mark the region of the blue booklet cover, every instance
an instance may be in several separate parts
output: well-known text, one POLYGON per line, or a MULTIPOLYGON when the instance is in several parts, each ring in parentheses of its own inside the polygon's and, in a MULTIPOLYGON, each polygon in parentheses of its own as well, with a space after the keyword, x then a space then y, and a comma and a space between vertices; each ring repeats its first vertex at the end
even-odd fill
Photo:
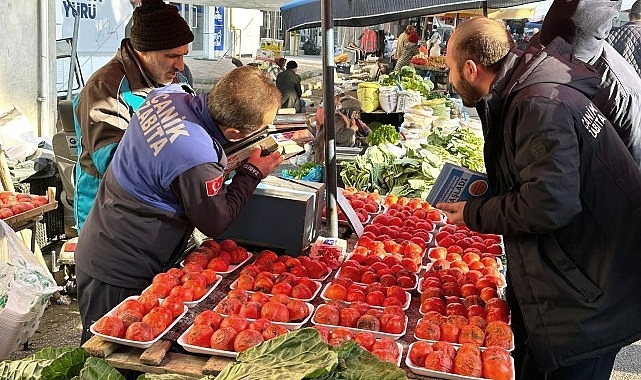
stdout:
POLYGON ((449 163, 445 163, 431 190, 426 199, 432 205, 442 202, 453 202, 464 201, 474 197, 487 197, 491 196, 487 176, 483 173, 471 170, 467 168, 449 163))

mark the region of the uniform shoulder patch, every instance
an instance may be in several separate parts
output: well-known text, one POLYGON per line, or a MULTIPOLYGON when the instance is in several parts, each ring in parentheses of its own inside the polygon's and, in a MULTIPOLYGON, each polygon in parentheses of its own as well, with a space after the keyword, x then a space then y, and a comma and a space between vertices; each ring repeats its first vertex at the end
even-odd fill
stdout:
POLYGON ((205 182, 206 190, 208 196, 215 196, 219 192, 222 187, 223 183, 223 177, 222 175, 219 177, 205 182))

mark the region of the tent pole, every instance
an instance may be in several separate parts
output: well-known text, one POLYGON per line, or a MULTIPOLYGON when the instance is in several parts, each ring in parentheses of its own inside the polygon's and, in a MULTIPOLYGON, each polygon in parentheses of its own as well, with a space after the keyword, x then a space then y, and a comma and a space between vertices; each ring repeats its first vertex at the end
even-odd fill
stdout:
POLYGON ((326 131, 325 156, 325 166, 327 223, 328 233, 329 237, 338 238, 337 189, 337 169, 335 145, 335 120, 334 116, 335 112, 334 90, 334 73, 335 69, 334 54, 334 37, 332 11, 332 0, 321 0, 322 60, 323 83, 324 115, 324 127, 326 131))

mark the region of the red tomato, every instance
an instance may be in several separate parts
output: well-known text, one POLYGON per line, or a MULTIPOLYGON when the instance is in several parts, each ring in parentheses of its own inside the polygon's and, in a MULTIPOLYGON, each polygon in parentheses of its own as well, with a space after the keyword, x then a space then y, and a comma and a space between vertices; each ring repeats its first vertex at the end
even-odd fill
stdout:
POLYGON ((193 345, 210 348, 211 338, 215 330, 209 325, 200 324, 191 326, 187 335, 186 340, 188 344, 193 345))
POLYGON ((205 310, 199 314, 194 318, 193 325, 207 325, 211 327, 215 330, 219 328, 221 323, 224 318, 218 313, 212 310, 205 310))
POLYGON ((172 318, 176 318, 183 313, 185 307, 181 298, 176 297, 170 295, 161 302, 160 306, 166 307, 172 314, 172 318))
POLYGON ((433 351, 432 347, 430 343, 425 341, 418 341, 413 343, 408 355, 409 355, 410 360, 414 366, 421 367, 425 367, 425 358, 433 351))
POLYGON ((381 318, 381 330, 386 333, 393 334, 401 334, 405 329, 405 325, 406 321, 405 318, 398 315, 392 314, 384 314, 381 318))
POLYGON ((368 351, 372 351, 372 348, 375 342, 376 342, 376 338, 372 333, 368 332, 359 332, 354 335, 354 336, 353 340, 357 342, 359 345, 368 351))
POLYGON ((153 327, 143 322, 133 322, 127 329, 125 335, 125 339, 129 340, 142 342, 146 342, 150 341, 154 339, 153 327))
POLYGON ((119 317, 115 316, 102 316, 96 323, 94 327, 95 331, 102 334, 119 338, 123 338, 125 335, 125 327, 123 321, 119 317))

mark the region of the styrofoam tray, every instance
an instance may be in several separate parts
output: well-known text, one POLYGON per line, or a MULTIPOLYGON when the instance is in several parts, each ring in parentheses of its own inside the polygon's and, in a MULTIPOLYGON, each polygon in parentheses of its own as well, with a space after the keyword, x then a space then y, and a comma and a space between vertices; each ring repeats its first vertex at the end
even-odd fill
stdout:
MULTIPOLYGON (((148 348, 157 341, 165 334, 185 315, 189 308, 185 305, 183 311, 177 318, 175 318, 172 322, 166 329, 152 340, 150 341, 135 341, 122 338, 119 338, 99 333, 100 332, 95 331, 95 326, 97 322, 94 322, 90 327, 91 333, 102 338, 103 340, 120 344, 134 347, 139 348, 148 348)), ((121 304, 125 301, 129 299, 137 299, 139 296, 130 296, 124 300, 105 315, 116 315, 116 311, 121 304)))
POLYGON ((233 351, 220 350, 211 348, 188 344, 186 341, 186 337, 188 333, 191 328, 191 325, 186 331, 181 334, 177 341, 185 350, 192 353, 205 354, 226 357, 232 358, 236 358, 238 354, 237 352, 233 351))
MULTIPOLYGON (((281 325, 290 330, 295 330, 300 329, 303 325, 309 321, 312 316, 314 312, 314 307, 311 303, 305 302, 308 308, 309 312, 308 316, 304 320, 300 322, 282 322, 270 321, 271 323, 281 325)), ((251 318, 246 319, 251 322, 256 320, 251 318)), ((223 314, 219 314, 224 317, 228 316, 227 314, 223 314)))
MULTIPOLYGON (((482 378, 460 375, 438 371, 430 370, 423 367, 416 366, 410 359, 409 354, 413 346, 417 342, 413 342, 408 348, 406 356, 405 363, 408 367, 410 371, 418 375, 441 379, 454 380, 486 380, 486 378, 482 378)), ((514 369, 514 360, 511 356, 512 366, 513 371, 512 378, 513 379, 515 378, 514 369)))
MULTIPOLYGON (((289 298, 293 298, 301 300, 307 302, 311 302, 318 294, 322 286, 321 282, 316 280, 312 280, 316 285, 316 289, 311 292, 313 292, 311 298, 306 298, 306 299, 291 297, 289 298)), ((230 289, 235 289, 237 286, 238 280, 233 280, 235 281, 230 284, 230 289)), ((250 294, 254 293, 254 291, 246 291, 250 294)), ((272 295, 269 293, 264 293, 268 295, 272 295)))
MULTIPOLYGON (((415 278, 415 286, 410 288, 402 287, 406 292, 410 292, 415 289, 419 278, 417 273, 413 273, 413 274, 415 278)), ((339 279, 342 268, 342 265, 337 271, 335 275, 334 276, 335 279, 339 279)), ((367 286, 367 284, 359 282, 354 282, 354 284, 365 286, 367 286)), ((422 267, 423 266, 419 266, 419 273, 422 267)))
MULTIPOLYGON (((212 284, 208 285, 206 293, 200 298, 197 300, 190 301, 186 302, 183 302, 187 307, 191 308, 195 306, 199 303, 206 299, 220 283, 222 280, 222 276, 218 273, 215 280, 212 284)), ((164 298, 159 298, 159 300, 161 303, 164 298)), ((143 292, 147 291, 148 287, 143 291, 143 292)))
MULTIPOLYGON (((406 302, 402 306, 403 311, 408 310, 411 302, 411 294, 406 291, 405 292, 407 297, 406 298, 406 302)), ((326 297, 325 293, 330 284, 331 286, 331 281, 324 286, 320 296, 326 302, 331 300, 330 298, 326 297)), ((382 309, 386 308, 383 306, 368 305, 371 307, 377 309, 382 309)), ((366 285, 358 283, 354 283, 356 284, 365 287, 366 285)), ((351 304, 351 302, 344 301, 342 301, 348 303, 346 304, 351 304)))
MULTIPOLYGON (((415 340, 421 340, 426 341, 430 343, 433 343, 437 341, 433 340, 430 340, 418 337, 414 332, 413 336, 415 340)), ((513 351, 515 347, 514 336, 513 332, 512 335, 511 345, 509 349, 505 349, 509 352, 513 351)), ((458 347, 462 344, 458 343, 455 343, 449 342, 455 347, 458 347)), ((481 351, 482 350, 486 348, 485 346, 480 346, 481 351)), ((420 319, 417 323, 417 326, 420 321, 420 319)), ((414 330, 415 332, 416 328, 416 326, 414 330)))
POLYGON ((311 321, 312 324, 325 327, 332 331, 338 328, 345 328, 353 333, 364 332, 368 332, 373 334, 377 338, 389 338, 395 340, 397 340, 403 336, 404 336, 407 331, 408 319, 407 315, 405 318, 405 327, 402 333, 398 334, 393 334, 361 329, 355 328, 342 326, 332 325, 323 324, 315 322, 315 311, 311 321))

